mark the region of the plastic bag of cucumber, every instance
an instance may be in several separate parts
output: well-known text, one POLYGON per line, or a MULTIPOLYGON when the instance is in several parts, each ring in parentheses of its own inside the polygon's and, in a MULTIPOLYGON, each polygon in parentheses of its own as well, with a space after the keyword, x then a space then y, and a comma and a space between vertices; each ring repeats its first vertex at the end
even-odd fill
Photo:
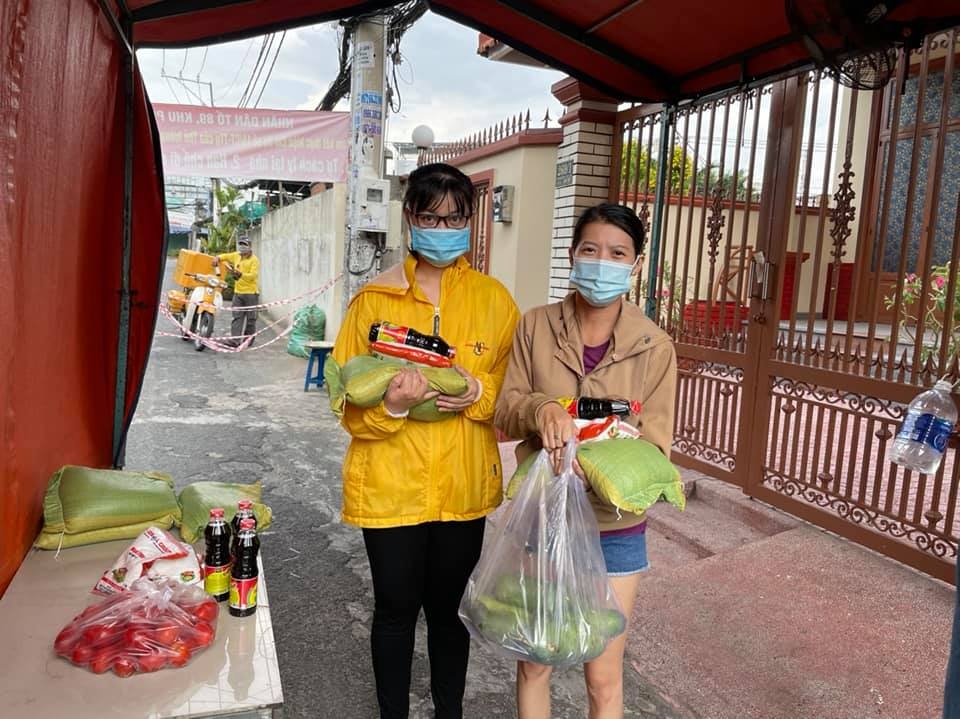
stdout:
POLYGON ((473 637, 506 658, 563 667, 584 663, 599 656, 611 639, 625 631, 626 621, 609 584, 600 546, 598 527, 583 485, 571 469, 577 442, 571 441, 566 447, 562 473, 555 478, 548 456, 542 450, 518 492, 487 536, 479 562, 470 577, 458 613, 473 637))

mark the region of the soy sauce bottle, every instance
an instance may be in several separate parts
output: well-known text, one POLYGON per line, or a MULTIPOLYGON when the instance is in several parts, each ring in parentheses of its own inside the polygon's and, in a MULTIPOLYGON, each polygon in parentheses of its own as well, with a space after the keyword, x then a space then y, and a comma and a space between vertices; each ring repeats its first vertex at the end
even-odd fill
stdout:
POLYGON ((403 344, 453 359, 456 353, 456 348, 451 348, 448 343, 438 336, 426 335, 407 327, 385 322, 379 322, 371 325, 368 337, 369 341, 389 342, 403 344))
POLYGON ((586 397, 560 399, 561 403, 572 417, 585 420, 601 419, 612 416, 627 417, 632 414, 640 414, 640 402, 621 399, 609 399, 586 397))
POLYGON ((254 529, 256 530, 257 526, 252 501, 248 499, 241 499, 238 503, 238 509, 231 522, 231 535, 230 554, 231 560, 235 559, 237 552, 236 548, 242 520, 248 517, 254 519, 254 529))
POLYGON ((229 597, 231 569, 230 548, 230 531, 229 526, 224 518, 224 508, 212 508, 207 526, 204 531, 205 541, 204 570, 204 590, 217 601, 224 601, 229 597))
POLYGON ((239 533, 236 546, 237 550, 237 555, 233 564, 229 586, 229 611, 232 616, 242 617, 251 615, 256 611, 257 597, 257 589, 259 573, 257 558, 260 543, 254 527, 255 519, 247 517, 241 520, 239 533))

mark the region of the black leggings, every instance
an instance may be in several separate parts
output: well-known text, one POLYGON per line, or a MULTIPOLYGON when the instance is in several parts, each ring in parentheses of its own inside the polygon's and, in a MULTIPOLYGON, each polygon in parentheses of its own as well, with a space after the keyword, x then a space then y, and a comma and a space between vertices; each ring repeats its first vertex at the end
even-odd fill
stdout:
POLYGON ((460 522, 433 522, 405 527, 362 530, 372 574, 375 603, 371 642, 374 673, 381 719, 404 719, 408 718, 410 679, 416 624, 422 606, 427 624, 432 696, 437 719, 460 719, 469 653, 469 634, 458 616, 458 607, 469 576, 480 556, 485 524, 485 518, 460 522))

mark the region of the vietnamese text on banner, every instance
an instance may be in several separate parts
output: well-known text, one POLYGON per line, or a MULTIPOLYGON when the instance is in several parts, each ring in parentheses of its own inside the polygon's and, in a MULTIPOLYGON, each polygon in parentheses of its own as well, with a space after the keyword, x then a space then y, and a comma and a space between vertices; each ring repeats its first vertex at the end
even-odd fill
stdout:
POLYGON ((156 103, 153 106, 159 131, 165 175, 282 180, 313 182, 346 182, 350 121, 349 113, 226 108, 156 103))

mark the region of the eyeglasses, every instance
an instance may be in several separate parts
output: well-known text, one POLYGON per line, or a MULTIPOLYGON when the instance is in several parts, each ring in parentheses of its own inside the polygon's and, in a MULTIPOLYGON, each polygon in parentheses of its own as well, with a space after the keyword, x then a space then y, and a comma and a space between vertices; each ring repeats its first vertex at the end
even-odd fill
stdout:
POLYGON ((461 229, 467 226, 472 216, 458 213, 453 213, 443 216, 428 212, 414 214, 414 218, 418 226, 431 229, 439 227, 441 220, 448 229, 461 229))

